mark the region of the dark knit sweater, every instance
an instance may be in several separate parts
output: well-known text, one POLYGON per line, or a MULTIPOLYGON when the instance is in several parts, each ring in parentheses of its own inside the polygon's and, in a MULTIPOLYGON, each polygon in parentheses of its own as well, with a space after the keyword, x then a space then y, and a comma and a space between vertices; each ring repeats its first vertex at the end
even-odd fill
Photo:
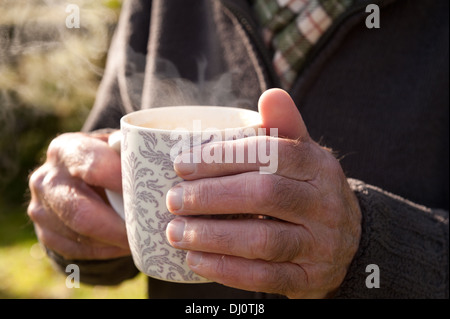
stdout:
MULTIPOLYGON (((449 298, 448 263, 449 102, 448 95, 448 1, 425 1, 421 0, 375 1, 381 8, 381 29, 368 29, 365 24, 365 6, 370 2, 357 0, 347 14, 333 24, 309 55, 290 93, 296 103, 313 138, 335 151, 357 197, 363 214, 360 247, 335 298, 449 298), (380 268, 380 288, 366 288, 366 267, 374 263, 380 268)), ((106 71, 94 108, 84 127, 86 131, 104 128, 117 128, 121 115, 140 108, 182 104, 208 104, 229 105, 255 109, 260 95, 265 89, 280 86, 271 65, 270 54, 262 43, 258 27, 247 2, 242 0, 211 1, 207 0, 129 0, 124 2, 121 18, 110 53, 106 71)), ((242 291, 215 284, 185 285, 149 279, 149 298, 273 298, 278 296, 242 291)), ((130 257, 106 261, 68 261, 49 253, 60 266, 73 262, 80 266, 82 281, 95 284, 116 284, 138 273, 130 257)))

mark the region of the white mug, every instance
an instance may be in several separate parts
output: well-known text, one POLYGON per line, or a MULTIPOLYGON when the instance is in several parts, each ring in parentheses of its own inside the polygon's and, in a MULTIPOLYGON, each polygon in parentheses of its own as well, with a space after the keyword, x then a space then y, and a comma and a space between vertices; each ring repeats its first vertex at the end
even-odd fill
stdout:
POLYGON ((121 131, 110 136, 109 145, 121 153, 123 195, 105 190, 112 207, 125 219, 128 239, 134 262, 139 270, 149 276, 161 280, 184 283, 195 283, 208 282, 208 280, 195 274, 186 264, 186 251, 173 248, 166 238, 166 226, 175 216, 168 211, 166 205, 166 195, 169 189, 183 180, 174 172, 173 161, 180 152, 202 144, 223 140, 238 139, 258 134, 258 129, 261 125, 261 118, 258 112, 238 108, 215 106, 173 106, 148 109, 127 114, 120 121, 121 131))

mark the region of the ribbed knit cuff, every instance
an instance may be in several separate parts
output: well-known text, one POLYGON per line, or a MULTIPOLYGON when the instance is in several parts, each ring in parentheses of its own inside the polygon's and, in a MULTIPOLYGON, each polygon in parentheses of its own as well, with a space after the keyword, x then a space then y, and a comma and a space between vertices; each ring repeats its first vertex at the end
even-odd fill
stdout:
POLYGON ((350 266, 346 278, 334 298, 445 298, 449 298, 448 257, 448 211, 432 210, 356 180, 349 179, 349 183, 358 198, 362 212, 362 230, 360 246, 350 266), (366 270, 367 265, 376 265, 379 270, 379 288, 371 287, 376 273, 371 269, 366 270))

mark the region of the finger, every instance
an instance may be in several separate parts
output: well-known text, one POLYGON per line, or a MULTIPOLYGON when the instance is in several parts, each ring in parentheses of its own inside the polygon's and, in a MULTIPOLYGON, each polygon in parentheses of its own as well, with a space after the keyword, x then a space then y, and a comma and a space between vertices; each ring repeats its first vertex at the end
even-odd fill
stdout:
POLYGON ((166 204, 169 211, 177 215, 184 215, 249 214, 265 215, 297 224, 301 224, 305 214, 316 209, 318 192, 314 186, 306 182, 298 182, 276 175, 261 174, 253 172, 236 175, 205 179, 179 183, 167 193, 166 204))
POLYGON ((35 232, 41 243, 50 249, 67 259, 90 260, 88 259, 97 260, 108 259, 122 257, 130 255, 130 250, 121 248, 120 247, 107 245, 94 241, 92 239, 80 236, 75 240, 66 237, 49 229, 44 229, 35 223, 35 232))
POLYGON ((122 190, 120 156, 116 151, 109 147, 106 141, 102 137, 96 138, 80 133, 68 133, 60 136, 53 140, 49 146, 47 153, 47 160, 51 163, 64 166, 72 176, 80 178, 88 184, 93 186, 97 186, 119 192, 122 190))
POLYGON ((103 243, 77 233, 72 230, 65 225, 58 219, 54 213, 48 211, 36 200, 32 200, 29 205, 27 211, 28 215, 35 225, 35 231, 40 242, 50 249, 55 251, 68 258, 95 257, 95 253, 99 252, 101 257, 108 258, 113 258, 130 254, 129 248, 121 248, 103 243))
MULTIPOLYGON (((258 156, 258 150, 262 151, 263 147, 269 146, 268 151, 277 151, 271 149, 270 145, 271 138, 265 136, 258 137, 257 136, 228 141, 209 143, 196 147, 187 152, 183 152, 174 159, 174 168, 177 174, 184 179, 190 180, 207 177, 222 176, 230 175, 250 171, 258 171, 260 166, 264 166, 264 159, 258 156), (200 158, 200 163, 194 162, 194 153, 196 158, 200 158)), ((272 140, 272 145, 279 142, 272 140)))
POLYGON ((252 171, 275 173, 281 176, 301 181, 313 180, 316 176, 322 163, 324 158, 329 158, 329 154, 314 142, 310 140, 305 141, 284 139, 266 136, 259 136, 230 141, 226 141, 206 144, 198 148, 199 150, 193 149, 189 152, 180 154, 174 161, 174 169, 180 177, 186 180, 193 180, 208 177, 213 177, 231 175, 252 171), (194 163, 192 153, 198 151, 201 155, 201 163, 194 163))
POLYGON ((309 232, 301 226, 278 221, 257 219, 237 220, 224 220, 193 218, 176 218, 169 223, 166 232, 167 238, 173 247, 181 249, 236 256, 248 259, 258 259, 275 262, 302 262, 304 257, 309 257, 309 250, 311 246, 311 237, 309 232))
POLYGON ((261 114, 262 122, 262 127, 267 129, 274 128, 278 128, 278 132, 279 136, 286 137, 290 139, 305 139, 309 137, 306 127, 297 107, 292 99, 286 91, 279 89, 269 89, 262 94, 259 100, 258 105, 259 113, 261 114))
POLYGON ((70 179, 70 184, 58 168, 50 168, 45 175, 40 187, 34 187, 34 192, 38 195, 40 200, 46 209, 53 212, 65 225, 76 233, 92 238, 103 243, 128 249, 128 244, 126 230, 124 221, 119 217, 109 205, 107 205, 97 193, 87 185, 79 180, 70 179))
POLYGON ((276 263, 259 260, 250 260, 238 257, 225 255, 188 251, 186 260, 189 266, 193 271, 199 275, 227 286, 244 290, 278 294, 284 295, 290 297, 305 297, 316 298, 323 297, 322 292, 311 291, 307 273, 301 266, 293 263, 276 263), (307 296, 306 292, 310 293, 307 296))
POLYGON ((32 200, 28 206, 27 211, 28 216, 32 220, 35 225, 42 229, 52 229, 56 234, 57 232, 59 235, 76 242, 80 235, 69 228, 58 218, 56 214, 45 209, 41 203, 37 200, 32 200))
POLYGON ((287 92, 280 89, 271 89, 264 92, 259 99, 258 107, 262 118, 262 128, 272 135, 272 129, 277 128, 277 136, 286 138, 283 143, 281 139, 257 137, 204 145, 201 152, 202 163, 197 164, 192 161, 193 156, 189 154, 181 154, 175 161, 174 169, 180 177, 189 180, 207 177, 235 174, 246 171, 253 171, 258 170, 262 167, 268 166, 268 172, 301 180, 308 179, 312 172, 316 172, 316 153, 310 152, 312 143, 303 120, 295 104, 287 92), (214 153, 214 161, 205 161, 205 156, 211 159, 211 153, 214 153), (260 155, 253 161, 247 159, 253 158, 249 154, 260 155), (248 160, 243 162, 237 160, 239 156, 248 160), (278 141, 281 149, 277 152, 278 141), (300 164, 301 170, 296 169, 300 164), (266 152, 269 152, 269 159, 267 156, 266 152))
MULTIPOLYGON (((50 231, 59 237, 64 238, 70 241, 78 243, 82 243, 85 245, 90 245, 98 247, 107 247, 111 245, 80 234, 74 231, 65 225, 57 216, 57 215, 45 208, 36 200, 32 200, 28 206, 27 213, 30 218, 36 226, 43 230, 40 232, 43 233, 50 231)), ((55 243, 51 242, 46 242, 49 248, 53 247, 55 243)), ((128 245, 127 247, 122 247, 121 250, 130 252, 128 245)), ((39 239, 42 241, 42 238, 39 239)))

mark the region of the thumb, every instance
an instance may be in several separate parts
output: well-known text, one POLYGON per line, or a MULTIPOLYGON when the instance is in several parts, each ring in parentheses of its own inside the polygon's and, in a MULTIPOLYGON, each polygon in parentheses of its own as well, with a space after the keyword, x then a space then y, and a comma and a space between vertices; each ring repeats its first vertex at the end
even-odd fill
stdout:
POLYGON ((266 128, 269 133, 270 128, 278 128, 278 136, 292 139, 296 139, 309 137, 305 124, 294 102, 286 91, 279 89, 269 89, 262 94, 259 100, 258 108, 262 118, 262 128, 266 128))

